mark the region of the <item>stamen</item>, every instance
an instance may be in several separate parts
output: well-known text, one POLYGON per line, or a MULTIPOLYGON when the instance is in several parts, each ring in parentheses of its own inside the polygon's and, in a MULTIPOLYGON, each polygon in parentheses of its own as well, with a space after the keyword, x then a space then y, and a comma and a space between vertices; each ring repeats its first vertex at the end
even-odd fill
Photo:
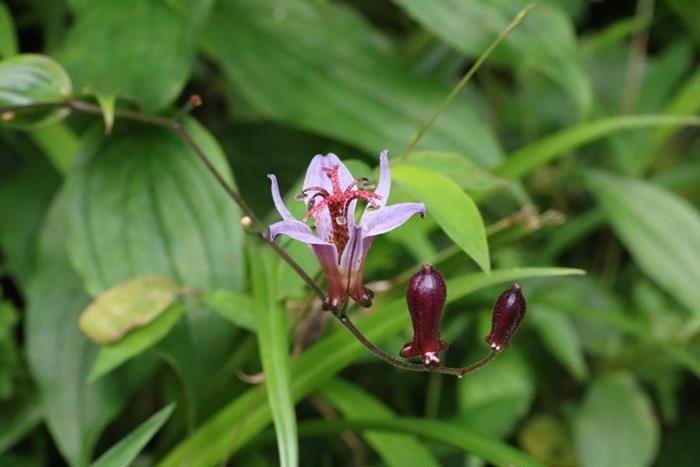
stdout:
POLYGON ((339 259, 346 247, 349 236, 348 228, 349 220, 349 207, 351 202, 359 200, 365 201, 370 209, 379 209, 377 201, 382 199, 381 195, 367 190, 375 187, 368 179, 363 177, 355 179, 343 190, 339 176, 339 164, 331 167, 323 167, 322 170, 330 180, 332 187, 332 193, 321 187, 306 187, 297 198, 307 202, 307 211, 303 221, 313 217, 317 226, 323 212, 327 208, 331 224, 331 240, 335 245, 339 254, 339 259), (316 201, 319 196, 322 200, 320 202, 316 201))
POLYGON ((365 190, 365 191, 369 190, 373 190, 377 187, 374 183, 367 179, 365 179, 362 183, 358 183, 358 188, 361 190, 365 190))

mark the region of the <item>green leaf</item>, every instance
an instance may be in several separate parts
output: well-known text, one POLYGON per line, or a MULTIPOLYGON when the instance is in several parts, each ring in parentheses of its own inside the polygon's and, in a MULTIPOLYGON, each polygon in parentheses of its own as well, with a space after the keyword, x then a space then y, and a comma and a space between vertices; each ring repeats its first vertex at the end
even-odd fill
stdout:
POLYGON ((97 94, 96 98, 100 107, 102 111, 103 118, 105 125, 105 133, 110 134, 113 128, 115 111, 116 96, 112 95, 106 96, 101 94, 97 94))
POLYGON ((5 400, 11 398, 15 392, 14 381, 18 366, 19 361, 18 354, 19 347, 15 339, 16 330, 20 319, 18 311, 12 303, 4 300, 0 297, 0 361, 2 364, 0 367, 0 400, 5 400))
POLYGON ((459 405, 459 412, 454 423, 480 435, 491 438, 505 438, 510 434, 520 419, 526 415, 535 395, 535 381, 527 363, 519 351, 513 349, 501 355, 487 366, 460 381, 457 390, 459 405))
POLYGON ((180 288, 170 279, 154 276, 148 276, 134 279, 118 285, 99 295, 82 313, 79 323, 82 331, 97 344, 110 344, 122 338, 124 334, 133 329, 147 325, 161 314, 170 306, 180 293, 180 288))
POLYGON ((557 360, 566 367, 573 377, 580 381, 588 378, 588 371, 581 342, 575 327, 569 318, 541 304, 534 304, 529 307, 529 321, 537 331, 543 343, 557 360))
POLYGON ((482 192, 496 190, 507 186, 512 183, 510 180, 503 179, 491 174, 460 154, 448 152, 430 151, 419 151, 421 152, 412 153, 405 163, 407 165, 416 166, 431 170, 451 179, 463 190, 474 192, 482 192))
POLYGON ((0 248, 2 248, 4 259, 4 266, 17 282, 22 292, 24 292, 35 270, 37 261, 36 249, 40 230, 53 195, 58 186, 60 178, 43 158, 24 158, 22 164, 15 169, 3 169, 3 176, 0 185, 0 210, 4 215, 0 216, 0 248))
POLYGON ((187 15, 172 8, 167 2, 156 0, 123 0, 116 3, 110 0, 90 0, 77 9, 75 23, 69 33, 65 44, 57 55, 75 81, 76 88, 82 92, 106 96, 116 96, 135 101, 148 110, 160 110, 175 100, 187 81, 194 58, 193 40, 187 15))
POLYGON ((629 374, 617 373, 596 380, 589 388, 585 399, 574 416, 573 427, 575 441, 581 462, 583 467, 641 467, 651 465, 656 455, 659 442, 659 427, 649 399, 636 382, 629 374))
POLYGON ((525 467, 544 466, 539 462, 518 450, 504 443, 484 437, 450 423, 426 419, 396 417, 389 419, 371 419, 342 421, 338 420, 304 422, 300 423, 300 434, 305 435, 311 435, 331 433, 337 433, 350 429, 358 431, 384 431, 408 434, 453 446, 475 455, 495 465, 525 467))
POLYGON ((613 228, 642 270, 658 284, 693 312, 700 313, 700 264, 697 260, 700 255, 700 216, 694 208, 684 200, 650 183, 617 177, 600 171, 588 173, 587 183, 599 202, 613 228))
POLYGON ((0 405, 0 419, 3 421, 0 424, 0 455, 4 458, 3 454, 27 435, 42 422, 43 414, 42 406, 35 394, 18 394, 18 397, 12 399, 0 405))
MULTIPOLYGON (((665 113, 675 115, 689 115, 698 113, 700 109, 700 70, 697 70, 682 84, 665 108, 665 113)), ((646 145, 638 156, 637 173, 640 173, 650 165, 659 151, 673 134, 682 128, 672 126, 663 126, 656 129, 650 137, 650 143, 646 145)))
POLYGON ((157 318, 145 325, 129 332, 125 337, 115 343, 102 346, 87 379, 92 382, 115 369, 127 361, 153 346, 163 339, 177 323, 183 315, 184 309, 183 304, 174 304, 160 314, 157 318))
POLYGON ((692 1, 684 0, 666 0, 666 2, 677 15, 685 24, 688 31, 693 38, 696 44, 700 44, 700 12, 696 6, 692 1))
POLYGON ((91 464, 91 467, 129 467, 136 458, 138 454, 167 421, 176 405, 170 404, 153 415, 128 435, 121 440, 102 455, 95 462, 91 464))
POLYGON ((86 381, 90 364, 95 354, 95 348, 81 333, 77 325, 79 313, 89 303, 89 296, 83 291, 80 279, 71 268, 65 251, 66 209, 65 197, 61 195, 51 209, 43 232, 37 272, 28 290, 28 305, 26 319, 26 342, 28 359, 33 378, 37 385, 47 426, 59 450, 68 463, 73 466, 85 465, 91 457, 91 452, 103 429, 127 402, 132 391, 139 386, 152 367, 149 362, 142 361, 91 384, 86 381))
POLYGON ((0 2, 0 58, 11 56, 17 54, 17 45, 15 27, 11 14, 3 2, 0 2))
POLYGON ((635 320, 626 313, 626 306, 598 279, 592 275, 585 278, 556 278, 541 282, 541 287, 528 291, 527 301, 530 307, 536 308, 543 304, 547 309, 570 316, 580 338, 580 342, 586 353, 604 359, 619 357, 624 345, 625 332, 641 331, 635 320), (591 308, 598 311, 590 314, 591 308))
POLYGON ((613 117, 580 124, 545 137, 527 145, 511 154, 503 164, 494 171, 497 175, 509 178, 516 179, 524 177, 533 171, 557 158, 565 155, 583 145, 615 132, 628 129, 669 126, 675 127, 690 126, 700 126, 700 117, 678 115, 628 115, 624 116, 613 117))
MULTIPOLYGON (((691 115, 697 112, 692 102, 700 103, 700 96, 685 96, 688 102, 678 108, 673 102, 669 102, 673 92, 677 91, 682 80, 692 68, 692 46, 686 41, 679 41, 670 44, 658 55, 646 61, 644 77, 637 95, 632 94, 620 83, 621 87, 617 95, 613 97, 616 106, 621 94, 624 108, 632 108, 638 113, 658 113, 680 115, 691 115)), ((649 131, 639 130, 626 134, 612 135, 608 141, 612 154, 612 162, 624 173, 630 176, 638 175, 648 170, 655 157, 661 155, 659 149, 669 134, 682 129, 677 127, 660 127, 649 131)), ((627 65, 621 62, 619 66, 623 69, 627 65)))
MULTIPOLYGON (((393 411, 385 405, 377 398, 351 383, 336 378, 328 383, 324 384, 320 391, 321 396, 331 405, 338 410, 343 417, 350 420, 363 419, 392 419, 396 416, 393 411)), ((440 465, 430 452, 421 444, 419 440, 412 436, 368 431, 363 434, 366 440, 381 457, 384 465, 390 466, 401 467, 416 465, 427 467, 440 465)))
MULTIPOLYGON (((450 92, 450 84, 419 76, 405 64, 394 44, 371 27, 366 20, 347 6, 334 2, 320 3, 301 0, 225 0, 217 3, 203 38, 204 52, 221 66, 227 79, 238 94, 263 116, 289 125, 327 135, 377 155, 385 147, 397 155, 406 147, 420 125, 450 92), (260 56, 274 59, 261 60, 260 56)), ((419 146, 456 151, 485 166, 498 164, 502 152, 492 132, 465 99, 457 99, 435 124, 419 146)))
MULTIPOLYGON (((581 113, 586 113, 592 101, 592 90, 584 59, 577 44, 573 25, 565 14, 555 7, 539 4, 524 22, 510 34, 494 53, 493 58, 495 62, 512 66, 517 69, 529 68, 543 74, 556 83, 570 95, 581 113)), ((477 57, 499 34, 519 11, 529 4, 529 0, 444 0, 436 4, 430 0, 394 0, 411 16, 441 39, 470 57, 477 57)))
MULTIPOLYGON (((23 105, 38 103, 62 101, 69 97, 72 92, 72 85, 69 77, 60 65, 50 58, 42 55, 34 54, 24 54, 10 57, 0 61, 0 107, 23 105)), ((44 125, 62 118, 68 114, 67 109, 40 109, 4 114, 0 123, 25 129, 44 125)))
MULTIPOLYGON (((246 392, 223 408, 171 451, 161 463, 160 467, 175 467, 186 463, 192 467, 208 466, 228 457, 246 443, 271 421, 270 409, 266 402, 264 388, 255 388, 246 392), (232 439, 230 435, 232 429, 236 429, 236 438, 232 439)), ((321 340, 301 354, 298 359, 290 363, 292 399, 298 401, 330 380, 333 376, 358 358, 367 355, 367 350, 349 333, 342 329, 321 340)), ((494 271, 490 274, 482 273, 469 274, 447 282, 449 292, 447 298, 449 304, 481 288, 531 277, 582 274, 581 270, 561 268, 524 268, 520 269, 494 271)), ((376 311, 357 321, 357 325, 368 339, 378 343, 409 326, 409 317, 405 310, 405 301, 403 297, 388 303, 377 300, 376 311)), ((399 371, 388 368, 387 371, 399 371)))
POLYGON ((581 46, 585 54, 589 57, 594 57, 602 51, 609 49, 617 45, 634 34, 648 27, 652 18, 647 15, 634 16, 617 20, 609 25, 602 28, 600 30, 587 33, 581 40, 581 46))
MULTIPOLYGON (((68 248, 74 265, 83 278, 89 293, 96 294, 134 277, 152 275, 167 277, 184 286, 202 290, 221 288, 241 289, 244 280, 243 271, 242 230, 240 224, 240 211, 228 198, 202 164, 177 135, 164 129, 139 126, 120 127, 108 138, 94 131, 87 137, 75 169, 69 178, 71 219, 68 248)), ((221 150, 211 136, 193 120, 186 120, 186 127, 226 180, 231 182, 231 175, 221 150)))
POLYGON ((530 294, 532 304, 541 303, 553 311, 572 315, 579 335, 587 353, 608 358, 619 356, 622 350, 623 342, 621 332, 632 336, 653 347, 658 355, 667 357, 691 371, 696 377, 700 377, 700 359, 683 344, 672 341, 660 341, 644 316, 626 314, 621 304, 610 302, 610 294, 606 297, 606 290, 592 282, 578 281, 575 288, 572 283, 558 282, 549 284, 546 296, 530 294))
POLYGON ((210 292, 203 296, 203 303, 212 310, 238 327, 255 332, 255 319, 254 304, 250 297, 233 291, 220 289, 210 292))
POLYGON ((284 467, 294 467, 298 465, 298 450, 297 427, 294 405, 291 394, 290 381, 288 341, 285 312, 277 303, 275 297, 275 273, 271 250, 255 251, 251 256, 251 278, 254 297, 255 318, 260 356, 265 377, 265 387, 277 437, 280 465, 284 467))
POLYGON ((157 352, 177 374, 178 379, 183 385, 183 395, 186 402, 183 406, 189 428, 196 426, 202 413, 210 413, 212 409, 220 407, 221 392, 216 392, 213 381, 222 377, 229 380, 235 376, 231 374, 228 366, 231 356, 241 344, 236 328, 218 314, 200 303, 191 302, 184 315, 161 342, 157 345, 157 352))
POLYGON ((489 253, 484 224, 480 213, 474 201, 466 194, 450 179, 440 174, 427 169, 403 165, 399 165, 392 168, 392 175, 394 179, 426 205, 428 215, 434 218, 446 234, 476 262, 483 271, 490 271, 489 253))
POLYGON ((41 150, 57 171, 64 175, 69 172, 73 164, 79 148, 79 138, 65 122, 57 121, 50 124, 42 125, 37 128, 32 128, 29 132, 33 142, 41 150))

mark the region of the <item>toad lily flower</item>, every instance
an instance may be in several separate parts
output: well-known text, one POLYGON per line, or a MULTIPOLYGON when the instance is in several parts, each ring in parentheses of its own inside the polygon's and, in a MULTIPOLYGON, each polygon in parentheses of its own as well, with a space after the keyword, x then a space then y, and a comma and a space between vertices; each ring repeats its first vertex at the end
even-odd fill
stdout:
POLYGON ((349 295, 357 303, 366 307, 371 305, 373 292, 363 285, 364 266, 370 246, 375 236, 391 231, 404 223, 415 213, 425 216, 425 206, 421 203, 402 203, 386 206, 391 183, 387 150, 381 152, 379 181, 374 191, 367 191, 372 186, 366 178, 354 179, 349 171, 335 154, 317 155, 313 158, 307 170, 302 192, 296 197, 306 203, 307 211, 303 221, 313 218, 315 226, 314 230, 304 222, 294 218, 282 200, 275 175, 269 175, 273 200, 277 210, 284 220, 270 225, 270 237, 274 240, 280 233, 307 244, 318 259, 329 284, 329 290, 324 309, 337 311, 349 295), (359 200, 366 202, 367 206, 359 222, 355 223, 355 209, 359 200))

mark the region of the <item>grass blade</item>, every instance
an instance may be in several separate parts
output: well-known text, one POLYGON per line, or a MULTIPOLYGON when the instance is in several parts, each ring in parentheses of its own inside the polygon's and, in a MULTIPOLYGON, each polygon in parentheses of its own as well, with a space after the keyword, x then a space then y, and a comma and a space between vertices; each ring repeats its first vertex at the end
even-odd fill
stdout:
MULTIPOLYGON (((376 419, 395 419, 395 413, 374 396, 366 392, 361 388, 349 382, 338 379, 334 379, 320 389, 320 395, 345 418, 350 420, 371 418, 376 419)), ((365 439, 381 457, 384 464, 388 466, 399 467, 404 467, 408 465, 419 465, 423 467, 440 466, 439 462, 435 459, 427 448, 423 446, 419 440, 412 436, 369 432, 364 434, 365 439)))
POLYGON ((574 126, 540 139, 511 154, 501 166, 495 170, 495 174, 507 178, 518 179, 524 177, 537 168, 550 162, 585 144, 610 134, 623 130, 650 127, 675 126, 700 126, 700 117, 694 116, 652 115, 628 115, 603 119, 574 126))
POLYGON ((691 311, 700 314, 700 289, 698 285, 700 281, 700 246, 697 241, 700 237, 700 216, 695 208, 683 199, 661 188, 656 187, 650 183, 611 175, 604 172, 597 171, 588 173, 586 178, 588 185, 600 204, 608 220, 623 244, 629 250, 636 262, 643 271, 691 311))
MULTIPOLYGON (((265 402, 265 394, 263 388, 254 388, 232 401, 176 447, 161 463, 161 467, 178 467, 184 464, 191 467, 209 466, 232 454, 262 430, 271 420, 271 409, 265 402)), ((303 353, 300 358, 291 363, 292 387, 292 398, 297 401, 318 388, 357 358, 368 351, 348 333, 342 330, 326 337, 303 353)), ((525 268, 495 271, 490 274, 480 273, 470 274, 448 281, 447 285, 450 291, 447 300, 452 302, 485 287, 491 286, 532 277, 555 276, 584 274, 582 270, 563 268, 525 268)), ((378 342, 398 332, 409 323, 403 298, 386 303, 378 300, 376 312, 357 321, 357 325, 369 339, 378 342)))
POLYGON ((311 436, 325 434, 334 434, 349 429, 358 431, 373 430, 410 434, 453 446, 480 457, 485 460, 496 465, 502 465, 522 467, 531 467, 544 465, 520 451, 502 442, 478 435, 453 424, 434 420, 398 417, 391 419, 341 420, 323 421, 300 422, 300 435, 305 436, 311 436))
POLYGON ((148 419, 132 432, 107 451, 97 460, 90 467, 128 467, 134 460, 138 454, 170 417, 175 405, 170 404, 159 411, 148 419))
POLYGON ((289 364, 287 327, 284 312, 276 303, 274 280, 276 274, 270 251, 259 251, 252 255, 251 268, 252 286, 255 299, 255 318, 260 356, 265 376, 265 387, 277 437, 280 463, 281 467, 296 467, 298 463, 298 445, 296 421, 291 391, 289 364))

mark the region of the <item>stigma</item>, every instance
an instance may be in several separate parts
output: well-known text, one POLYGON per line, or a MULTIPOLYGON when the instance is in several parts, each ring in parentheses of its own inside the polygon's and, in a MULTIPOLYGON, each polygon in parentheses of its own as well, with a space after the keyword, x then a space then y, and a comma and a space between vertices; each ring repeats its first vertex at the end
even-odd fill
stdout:
POLYGON ((331 220, 331 227, 330 238, 325 239, 335 245, 339 259, 348 243, 349 235, 349 208, 352 201, 361 200, 366 201, 369 209, 375 209, 379 208, 377 201, 383 197, 367 189, 375 188, 367 178, 357 178, 345 187, 342 186, 338 175, 339 165, 321 168, 331 183, 332 191, 320 186, 307 187, 297 196, 297 200, 303 200, 307 202, 307 212, 302 220, 306 221, 312 217, 317 226, 323 213, 327 210, 331 220))

